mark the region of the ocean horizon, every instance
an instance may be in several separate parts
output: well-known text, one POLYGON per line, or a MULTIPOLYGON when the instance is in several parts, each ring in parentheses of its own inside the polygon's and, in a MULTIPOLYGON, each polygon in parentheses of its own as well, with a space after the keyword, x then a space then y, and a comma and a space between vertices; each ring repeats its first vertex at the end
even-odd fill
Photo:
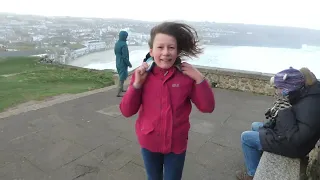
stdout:
MULTIPOLYGON (((260 72, 273 74, 290 67, 298 69, 302 67, 308 67, 318 78, 320 75, 320 64, 318 60, 320 57, 320 47, 309 46, 305 45, 300 49, 277 48, 261 47, 239 46, 218 46, 208 45, 204 47, 204 53, 197 58, 189 59, 185 59, 188 63, 195 65, 231 69, 260 72)), ((115 64, 115 56, 112 49, 107 51, 99 52, 87 55, 79 58, 68 64, 86 68, 101 70, 106 69, 116 69, 115 64)), ((129 46, 130 54, 130 61, 133 67, 128 69, 130 71, 141 65, 142 61, 149 50, 147 46, 129 46)))

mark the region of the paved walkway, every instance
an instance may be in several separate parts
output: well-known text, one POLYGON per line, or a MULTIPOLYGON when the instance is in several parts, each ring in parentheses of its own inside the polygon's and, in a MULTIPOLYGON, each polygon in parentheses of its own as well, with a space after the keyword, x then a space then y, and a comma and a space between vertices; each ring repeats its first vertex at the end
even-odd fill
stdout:
MULTIPOLYGON (((134 132, 134 125, 136 116, 128 119, 123 118, 118 109, 120 99, 115 97, 115 89, 107 92, 101 92, 48 107, 0 119, 0 180, 46 180, 50 179, 61 180, 145 180, 145 174, 142 160, 139 154, 140 150, 134 132)), ((191 127, 188 150, 183 179, 187 180, 235 180, 234 173, 237 169, 243 168, 243 159, 240 149, 240 133, 250 127, 251 122, 262 120, 264 111, 272 102, 272 98, 240 92, 215 89, 217 107, 213 114, 202 114, 194 108, 191 117, 191 127)))

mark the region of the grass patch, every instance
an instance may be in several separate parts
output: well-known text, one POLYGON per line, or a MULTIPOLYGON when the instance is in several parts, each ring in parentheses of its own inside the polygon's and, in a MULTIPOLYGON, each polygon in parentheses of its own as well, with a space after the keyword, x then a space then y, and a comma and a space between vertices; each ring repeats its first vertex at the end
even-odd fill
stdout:
POLYGON ((38 58, 17 57, 13 58, 0 59, 0 112, 12 106, 32 100, 41 100, 48 97, 69 93, 78 93, 87 91, 112 85, 114 84, 113 79, 113 71, 104 71, 92 70, 61 65, 50 65, 38 63, 38 58))
POLYGON ((41 64, 37 63, 39 59, 34 57, 12 57, 8 58, 1 58, 0 61, 0 75, 12 74, 16 73, 20 73, 24 71, 34 71, 38 69, 43 69, 46 67, 41 64))

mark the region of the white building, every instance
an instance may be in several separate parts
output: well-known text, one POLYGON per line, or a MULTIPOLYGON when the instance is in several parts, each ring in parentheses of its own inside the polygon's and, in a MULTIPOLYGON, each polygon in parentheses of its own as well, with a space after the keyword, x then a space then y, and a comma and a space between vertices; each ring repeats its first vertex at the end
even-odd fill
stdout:
POLYGON ((37 36, 32 36, 32 40, 35 41, 39 41, 43 40, 45 36, 41 35, 35 35, 37 36))
POLYGON ((82 56, 86 54, 88 54, 89 51, 87 47, 79 49, 77 49, 73 51, 75 58, 78 57, 82 56))
POLYGON ((88 48, 89 52, 98 51, 104 50, 108 47, 107 46, 105 42, 102 42, 98 40, 91 40, 93 41, 88 41, 83 44, 84 45, 88 48))

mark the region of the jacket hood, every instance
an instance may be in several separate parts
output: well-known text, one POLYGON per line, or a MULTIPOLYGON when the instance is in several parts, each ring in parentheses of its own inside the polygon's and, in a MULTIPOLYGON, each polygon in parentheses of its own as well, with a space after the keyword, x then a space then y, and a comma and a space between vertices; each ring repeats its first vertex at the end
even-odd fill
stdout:
POLYGON ((119 40, 123 41, 127 41, 128 33, 125 31, 120 31, 119 36, 119 40))
POLYGON ((315 95, 320 94, 320 82, 318 81, 316 81, 313 85, 308 88, 307 89, 306 96, 313 95, 315 95))
POLYGON ((305 79, 305 84, 306 86, 310 86, 317 82, 318 81, 316 77, 313 72, 309 71, 311 70, 305 67, 304 67, 300 69, 299 68, 300 73, 301 71, 305 79))
POLYGON ((298 91, 290 92, 289 95, 289 99, 291 104, 293 104, 303 98, 308 96, 319 95, 320 95, 320 82, 318 81, 316 81, 313 85, 309 86, 305 86, 299 90, 298 91))

